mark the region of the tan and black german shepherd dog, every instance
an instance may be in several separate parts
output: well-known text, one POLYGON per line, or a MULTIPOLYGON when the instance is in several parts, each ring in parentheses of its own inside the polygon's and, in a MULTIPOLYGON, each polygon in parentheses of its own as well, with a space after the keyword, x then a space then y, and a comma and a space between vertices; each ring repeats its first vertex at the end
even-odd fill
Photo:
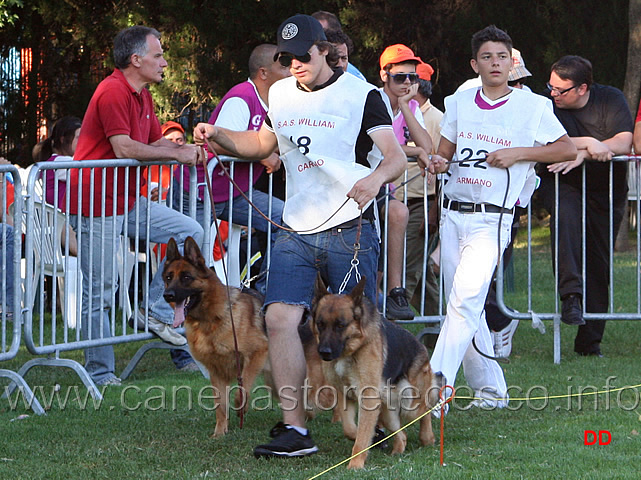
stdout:
POLYGON ((261 299, 230 286, 230 302, 225 288, 213 270, 208 269, 197 243, 189 236, 185 241, 184 256, 179 253, 175 239, 169 239, 163 276, 165 284, 164 298, 175 309, 174 328, 179 327, 184 321, 191 354, 206 367, 210 375, 211 384, 218 393, 220 403, 216 409, 216 425, 213 437, 223 436, 228 431, 228 405, 230 385, 238 374, 230 311, 230 303, 235 327, 243 379, 245 396, 236 388, 235 403, 237 414, 242 406, 246 412, 249 405, 249 393, 257 377, 264 368, 268 355, 268 346, 261 299))
MULTIPOLYGON (((414 419, 427 411, 438 402, 439 390, 443 384, 443 375, 432 373, 426 348, 407 330, 381 317, 374 305, 363 295, 366 279, 362 278, 350 294, 344 295, 329 294, 319 273, 316 280, 314 300, 312 306, 312 328, 318 344, 318 352, 323 360, 322 369, 327 383, 335 388, 338 401, 337 405, 345 436, 355 441, 352 451, 354 455, 370 446, 378 422, 392 433, 401 427, 401 419, 414 419), (358 406, 358 427, 355 422, 355 415, 358 406)), ((427 414, 420 421, 420 440, 423 445, 433 444, 435 440, 431 424, 431 415, 427 414)), ((404 430, 393 437, 393 454, 400 454, 405 450, 407 439, 404 430)), ((347 468, 356 469, 364 467, 367 456, 366 452, 350 460, 347 468)))

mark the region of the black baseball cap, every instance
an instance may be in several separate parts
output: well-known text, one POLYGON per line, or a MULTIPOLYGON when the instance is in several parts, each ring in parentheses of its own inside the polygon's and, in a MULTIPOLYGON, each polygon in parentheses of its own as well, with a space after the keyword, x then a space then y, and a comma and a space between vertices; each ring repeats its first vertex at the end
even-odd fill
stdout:
POLYGON ((305 55, 309 50, 317 41, 326 39, 322 26, 318 20, 310 16, 301 14, 297 14, 284 21, 279 27, 277 33, 277 50, 273 60, 278 59, 278 54, 286 52, 298 56, 305 55))

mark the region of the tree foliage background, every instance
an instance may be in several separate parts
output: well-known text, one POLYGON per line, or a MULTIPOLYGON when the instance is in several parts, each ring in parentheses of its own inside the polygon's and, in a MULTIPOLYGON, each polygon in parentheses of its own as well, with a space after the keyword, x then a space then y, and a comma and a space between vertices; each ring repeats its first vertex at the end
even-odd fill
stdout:
MULTIPOLYGON (((469 63, 471 34, 489 24, 495 24, 509 33, 533 75, 530 85, 534 91, 542 91, 549 76, 549 66, 564 54, 579 54, 593 61, 596 82, 624 88, 630 27, 638 20, 629 18, 628 9, 640 0, 586 0, 579 2, 552 0, 532 0, 528 2, 468 0, 325 0, 112 0, 104 3, 90 0, 0 0, 0 55, 6 56, 10 48, 30 48, 33 54, 28 97, 15 96, 11 105, 0 105, 0 129, 4 129, 3 139, 18 138, 21 149, 0 152, 23 164, 30 163, 29 152, 38 139, 38 128, 45 118, 49 123, 63 115, 83 115, 94 88, 113 68, 111 49, 113 37, 122 28, 136 24, 152 26, 160 30, 169 65, 164 83, 151 87, 161 121, 183 116, 189 126, 206 117, 226 90, 247 77, 247 59, 252 49, 262 42, 274 43, 277 26, 290 15, 325 10, 336 13, 356 46, 350 61, 358 66, 372 83, 378 83, 378 58, 385 46, 396 43, 407 44, 436 69, 433 101, 437 106, 465 80, 473 76, 469 63)), ((634 105, 638 96, 638 79, 625 90, 634 105)))

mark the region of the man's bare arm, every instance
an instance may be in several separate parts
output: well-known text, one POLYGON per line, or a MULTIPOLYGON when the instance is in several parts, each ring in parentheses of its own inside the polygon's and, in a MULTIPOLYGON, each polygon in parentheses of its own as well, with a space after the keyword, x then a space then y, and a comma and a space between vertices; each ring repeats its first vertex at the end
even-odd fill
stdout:
POLYGON ((256 160, 261 160, 273 153, 277 146, 276 136, 263 125, 259 131, 247 130, 249 131, 234 131, 219 127, 206 123, 199 123, 194 130, 194 141, 201 144, 208 143, 211 141, 215 142, 234 155, 240 158, 256 160))

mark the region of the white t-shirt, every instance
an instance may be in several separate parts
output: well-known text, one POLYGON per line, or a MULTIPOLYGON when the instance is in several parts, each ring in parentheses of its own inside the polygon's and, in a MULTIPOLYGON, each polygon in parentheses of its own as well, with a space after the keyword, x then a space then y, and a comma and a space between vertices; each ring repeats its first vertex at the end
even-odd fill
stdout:
POLYGON ((445 195, 452 200, 503 205, 506 188, 508 192, 505 208, 511 208, 515 205, 526 207, 534 190, 536 181, 533 162, 517 162, 509 168, 510 173, 509 186, 505 169, 493 167, 482 161, 486 154, 503 148, 543 146, 561 138, 566 132, 554 114, 551 101, 545 97, 514 88, 509 94, 493 102, 483 94, 481 87, 458 92, 445 99, 446 112, 441 122, 441 136, 456 144, 456 158, 463 163, 452 163, 448 172, 449 177, 444 189, 445 195))
MULTIPOLYGON (((215 122, 215 125, 221 127, 234 131, 246 131, 249 123, 251 113, 248 105, 241 97, 231 97, 226 100, 221 109, 215 122)), ((252 84, 256 92, 256 96, 266 112, 268 110, 267 106, 259 95, 255 85, 251 79, 247 81, 252 84)))

